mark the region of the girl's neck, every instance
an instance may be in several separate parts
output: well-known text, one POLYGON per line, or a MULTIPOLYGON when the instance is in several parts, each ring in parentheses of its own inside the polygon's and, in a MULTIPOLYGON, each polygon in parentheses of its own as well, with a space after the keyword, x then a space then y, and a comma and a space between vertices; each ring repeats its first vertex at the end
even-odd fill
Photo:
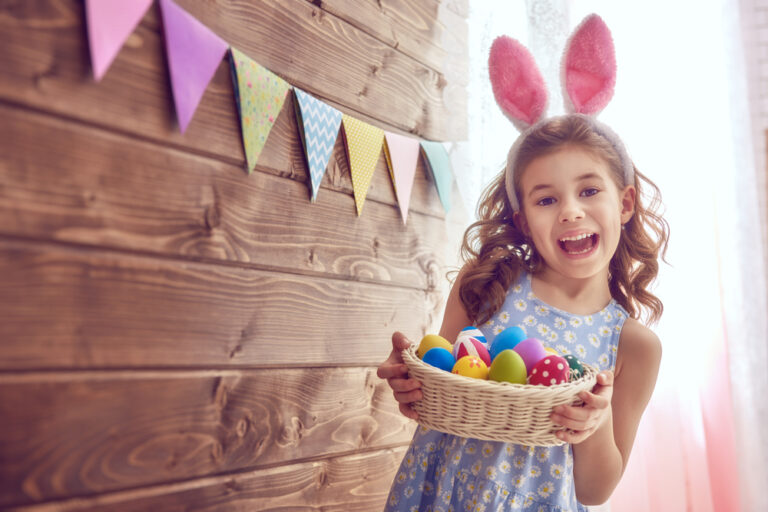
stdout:
POLYGON ((556 308, 578 315, 587 315, 595 313, 603 309, 612 299, 609 288, 607 275, 598 275, 582 279, 568 278, 556 273, 545 267, 545 268, 531 277, 531 290, 537 298, 556 308))

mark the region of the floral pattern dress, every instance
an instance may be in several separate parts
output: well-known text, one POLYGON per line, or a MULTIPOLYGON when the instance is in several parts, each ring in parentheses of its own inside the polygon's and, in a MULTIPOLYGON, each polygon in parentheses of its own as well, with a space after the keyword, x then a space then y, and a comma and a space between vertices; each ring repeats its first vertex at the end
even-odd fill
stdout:
MULTIPOLYGON (((586 507, 577 502, 573 482, 573 452, 570 444, 555 447, 526 446, 461 437, 419 427, 394 479, 384 511, 431 512, 467 511, 490 512, 505 511, 560 512, 587 511, 586 507)), ((503 307, 485 324, 479 327, 489 343, 505 328, 516 325, 524 329, 529 337, 535 337, 561 354, 570 354, 600 369, 613 370, 622 326, 628 317, 626 310, 613 300, 603 310, 591 315, 576 315, 552 307, 535 297, 531 289, 531 275, 523 273, 509 291, 503 307)))

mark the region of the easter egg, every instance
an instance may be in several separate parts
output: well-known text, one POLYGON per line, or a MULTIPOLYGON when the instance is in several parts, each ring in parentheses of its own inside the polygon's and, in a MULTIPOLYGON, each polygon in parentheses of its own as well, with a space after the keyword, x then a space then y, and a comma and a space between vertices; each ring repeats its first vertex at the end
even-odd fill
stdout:
POLYGON ((471 337, 459 338, 453 346, 453 355, 457 361, 463 357, 469 355, 480 357, 487 366, 491 364, 491 359, 486 346, 475 338, 471 337))
POLYGON ((418 357, 423 359, 425 353, 432 348, 437 347, 442 347, 449 351, 452 351, 452 344, 447 340, 441 336, 434 334, 427 334, 422 339, 417 350, 418 357))
POLYGON ((575 380, 581 378, 584 374, 584 370, 583 366, 577 358, 570 354, 563 356, 568 363, 570 368, 570 380, 575 380))
POLYGON ((480 379, 487 379, 488 373, 488 367, 479 357, 469 355, 471 356, 465 356, 458 360, 452 369, 452 373, 468 377, 480 379))
POLYGON ((502 351, 508 349, 514 349, 517 344, 527 338, 526 335, 522 328, 518 326, 514 326, 505 329, 497 335, 491 343, 490 342, 489 350, 492 360, 502 351))
POLYGON ((498 382, 507 382, 519 384, 526 384, 527 374, 525 364, 520 355, 513 350, 507 349, 499 353, 490 366, 488 378, 498 382))
POLYGON ((535 338, 528 338, 516 344, 514 349, 522 358, 525 363, 527 372, 530 376, 532 368, 543 358, 548 355, 547 354, 543 346, 539 340, 535 338))
POLYGON ((481 331, 476 327, 472 326, 467 326, 461 330, 457 337, 457 341, 463 338, 468 337, 472 337, 485 344, 487 341, 485 337, 481 331))
POLYGON ((570 368, 567 361, 562 357, 554 355, 548 355, 538 362, 533 368, 530 374, 529 383, 533 385, 541 385, 548 386, 568 382, 569 378, 570 368))
POLYGON ((425 363, 448 372, 452 371, 455 364, 456 360, 450 351, 442 347, 434 347, 426 352, 422 360, 425 363))

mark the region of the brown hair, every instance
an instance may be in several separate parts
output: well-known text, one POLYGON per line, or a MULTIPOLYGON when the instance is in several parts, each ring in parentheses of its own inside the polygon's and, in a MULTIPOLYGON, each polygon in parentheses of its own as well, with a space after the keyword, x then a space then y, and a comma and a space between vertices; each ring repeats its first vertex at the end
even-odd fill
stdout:
MULTIPOLYGON (((478 220, 466 230, 462 246, 462 255, 466 263, 459 284, 459 296, 469 317, 478 326, 494 316, 503 304, 509 287, 524 270, 534 274, 542 262, 532 243, 513 223, 514 212, 507 196, 505 185, 506 168, 490 183, 481 196, 478 206, 478 220)), ((665 255, 669 234, 668 224, 658 212, 661 203, 659 188, 635 168, 636 205, 634 214, 622 229, 618 246, 609 264, 609 287, 612 297, 635 319, 645 318, 649 324, 658 321, 663 311, 663 303, 647 289, 658 273, 658 258, 665 255), (645 184, 649 187, 649 195, 644 194, 645 184)), ((515 191, 519 193, 519 183, 522 172, 535 158, 556 152, 567 145, 580 147, 605 161, 612 171, 614 180, 619 188, 623 188, 623 168, 621 159, 612 143, 595 131, 594 126, 581 116, 562 116, 545 123, 527 135, 520 145, 515 162, 515 191)))

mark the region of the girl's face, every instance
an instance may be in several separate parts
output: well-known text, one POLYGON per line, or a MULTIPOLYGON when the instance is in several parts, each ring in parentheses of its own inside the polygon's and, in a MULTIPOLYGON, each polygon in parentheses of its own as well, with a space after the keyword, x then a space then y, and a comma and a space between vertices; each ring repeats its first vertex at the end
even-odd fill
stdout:
POLYGON ((596 276, 608 275, 608 266, 620 240, 621 226, 629 220, 634 212, 635 190, 632 185, 620 190, 612 178, 612 172, 605 161, 577 146, 566 146, 554 153, 536 158, 523 171, 520 182, 521 199, 521 211, 516 217, 517 224, 532 240, 545 265, 545 271, 550 270, 563 277, 581 279, 596 276))

